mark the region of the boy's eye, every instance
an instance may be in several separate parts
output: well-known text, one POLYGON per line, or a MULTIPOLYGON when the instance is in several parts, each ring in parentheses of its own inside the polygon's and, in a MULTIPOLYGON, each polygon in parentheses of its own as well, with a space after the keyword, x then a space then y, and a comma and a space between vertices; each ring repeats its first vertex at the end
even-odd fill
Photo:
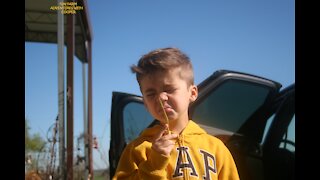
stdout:
POLYGON ((154 93, 147 93, 146 96, 148 97, 152 97, 156 94, 154 93))
POLYGON ((166 89, 165 92, 169 93, 173 93, 176 89, 177 88, 168 88, 170 89, 166 89))

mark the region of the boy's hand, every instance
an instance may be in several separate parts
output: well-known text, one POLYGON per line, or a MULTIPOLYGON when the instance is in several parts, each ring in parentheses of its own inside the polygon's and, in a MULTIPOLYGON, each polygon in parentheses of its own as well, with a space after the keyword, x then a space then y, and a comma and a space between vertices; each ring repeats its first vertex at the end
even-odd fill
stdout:
POLYGON ((161 131, 160 129, 159 133, 154 136, 154 139, 152 144, 152 148, 156 151, 163 155, 169 156, 175 144, 175 139, 179 136, 176 134, 169 134, 168 131, 168 125, 166 124, 167 125, 163 125, 161 131))

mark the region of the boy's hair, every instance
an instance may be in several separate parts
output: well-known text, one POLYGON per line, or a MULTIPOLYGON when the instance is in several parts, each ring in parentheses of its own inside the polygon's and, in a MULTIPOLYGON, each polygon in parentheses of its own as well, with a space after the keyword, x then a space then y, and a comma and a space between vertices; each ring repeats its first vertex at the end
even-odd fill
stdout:
POLYGON ((140 85, 140 80, 144 77, 154 73, 158 71, 167 71, 167 70, 180 67, 180 72, 179 74, 182 79, 186 80, 188 86, 193 85, 194 81, 193 68, 191 63, 189 57, 177 48, 173 48, 170 47, 166 48, 160 48, 152 51, 144 55, 139 59, 138 64, 139 65, 132 65, 131 67, 131 71, 136 74, 136 78, 140 85))

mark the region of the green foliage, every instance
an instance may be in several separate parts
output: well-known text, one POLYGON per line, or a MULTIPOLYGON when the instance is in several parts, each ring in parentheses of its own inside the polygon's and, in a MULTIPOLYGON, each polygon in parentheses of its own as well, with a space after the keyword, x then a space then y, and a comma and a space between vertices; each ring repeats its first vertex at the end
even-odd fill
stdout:
POLYGON ((46 143, 41 137, 39 133, 38 133, 31 135, 29 133, 30 127, 28 125, 28 121, 29 120, 25 119, 25 152, 40 152, 45 145, 46 143))
POLYGON ((41 151, 41 150, 44 146, 46 142, 42 139, 40 135, 38 133, 33 135, 32 136, 27 142, 26 141, 25 147, 27 150, 34 151, 41 151))

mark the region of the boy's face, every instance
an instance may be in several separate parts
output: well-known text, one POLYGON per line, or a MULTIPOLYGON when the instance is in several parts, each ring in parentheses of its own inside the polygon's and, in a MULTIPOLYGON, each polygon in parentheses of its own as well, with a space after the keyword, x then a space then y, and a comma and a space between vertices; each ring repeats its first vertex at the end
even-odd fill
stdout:
POLYGON ((163 123, 166 123, 166 119, 163 110, 159 101, 159 96, 162 101, 165 110, 167 115, 170 122, 173 121, 180 122, 189 120, 188 111, 189 103, 194 101, 197 97, 198 94, 197 87, 193 85, 189 86, 187 85, 187 81, 181 78, 180 73, 183 73, 180 68, 174 68, 167 71, 158 71, 150 75, 143 77, 140 81, 140 87, 143 97, 144 103, 148 110, 152 115, 155 118, 159 120, 163 123))

